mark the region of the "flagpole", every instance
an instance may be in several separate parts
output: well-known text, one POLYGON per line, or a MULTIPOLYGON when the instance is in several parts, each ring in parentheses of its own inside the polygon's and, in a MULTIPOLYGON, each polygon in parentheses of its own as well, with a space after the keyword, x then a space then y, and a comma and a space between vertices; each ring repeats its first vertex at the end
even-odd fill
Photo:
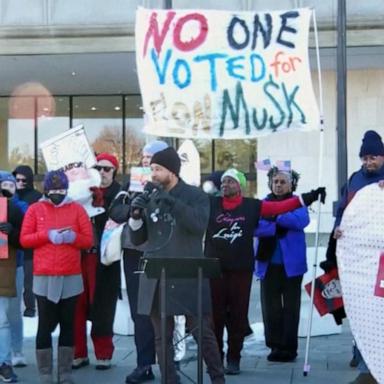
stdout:
MULTIPOLYGON (((324 145, 324 121, 323 98, 322 78, 321 73, 318 33, 315 11, 313 8, 312 12, 313 18, 314 32, 316 51, 317 66, 318 72, 319 92, 320 132, 319 150, 318 179, 318 186, 322 186, 323 176, 323 167, 324 145)), ((309 352, 313 317, 314 301, 315 283, 317 266, 319 243, 320 219, 321 207, 320 196, 317 203, 317 221, 315 239, 315 253, 312 274, 312 279, 310 301, 310 313, 308 319, 306 343, 305 358, 303 370, 303 375, 306 376, 310 370, 309 357, 309 352)))

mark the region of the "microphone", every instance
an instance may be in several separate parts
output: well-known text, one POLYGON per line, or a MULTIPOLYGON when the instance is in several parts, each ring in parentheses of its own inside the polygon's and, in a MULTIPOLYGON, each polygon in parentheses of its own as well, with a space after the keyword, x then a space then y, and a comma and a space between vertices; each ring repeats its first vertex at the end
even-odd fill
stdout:
POLYGON ((153 183, 149 181, 145 184, 143 192, 143 194, 146 198, 150 198, 153 192, 157 191, 158 187, 153 183))
POLYGON ((134 200, 139 198, 141 207, 135 207, 131 212, 131 217, 135 219, 139 219, 142 217, 144 205, 145 207, 149 201, 150 200, 152 195, 157 191, 157 187, 154 183, 150 182, 147 182, 144 187, 144 188, 143 192, 134 199, 134 200))

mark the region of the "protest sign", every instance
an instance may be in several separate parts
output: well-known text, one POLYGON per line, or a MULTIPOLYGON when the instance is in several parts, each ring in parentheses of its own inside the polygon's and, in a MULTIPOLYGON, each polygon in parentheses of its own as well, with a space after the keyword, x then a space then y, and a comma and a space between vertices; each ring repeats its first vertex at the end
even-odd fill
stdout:
POLYGON ((151 168, 149 167, 132 167, 130 173, 130 180, 129 191, 134 192, 143 192, 145 184, 149 181, 151 181, 151 168))
POLYGON ((70 164, 81 162, 86 168, 90 168, 96 164, 96 159, 93 151, 87 139, 85 132, 84 127, 80 125, 62 133, 41 143, 40 146, 45 163, 48 171, 55 170, 62 168, 70 164))
POLYGON ((312 86, 308 55, 308 38, 311 10, 305 8, 286 11, 262 12, 243 12, 204 10, 158 10, 139 8, 136 17, 136 57, 138 73, 146 120, 145 131, 150 134, 160 136, 239 139, 261 136, 280 131, 299 128, 306 130, 317 129, 319 124, 319 114, 312 86))
MULTIPOLYGON (((0 259, 5 259, 9 257, 8 246, 8 235, 0 231, 0 259)), ((3 197, 0 197, 0 222, 7 222, 7 198, 3 197)))

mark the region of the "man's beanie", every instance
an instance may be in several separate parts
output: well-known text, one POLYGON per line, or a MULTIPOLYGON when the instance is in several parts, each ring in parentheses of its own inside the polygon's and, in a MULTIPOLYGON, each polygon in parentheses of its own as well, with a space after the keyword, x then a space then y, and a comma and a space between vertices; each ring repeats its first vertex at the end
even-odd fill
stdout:
POLYGON ((60 170, 57 170, 53 171, 47 172, 44 178, 43 187, 44 185, 44 191, 54 190, 67 189, 68 189, 68 179, 64 171, 60 170))
POLYGON ((156 153, 165 149, 168 148, 168 144, 166 142, 159 140, 155 140, 150 142, 145 145, 142 151, 143 154, 148 154, 152 156, 156 153))
POLYGON ((153 156, 150 163, 152 164, 156 164, 160 165, 164 167, 173 173, 177 176, 179 175, 181 165, 181 161, 176 151, 173 147, 169 147, 156 153, 153 156))
POLYGON ((359 155, 359 157, 362 157, 367 155, 378 156, 384 156, 384 146, 381 137, 376 131, 370 130, 364 134, 364 135, 359 155))
POLYGON ((230 177, 236 180, 242 189, 245 189, 246 185, 246 178, 244 174, 234 168, 231 168, 226 171, 225 171, 221 177, 221 180, 222 182, 225 177, 230 177))
POLYGON ((113 155, 109 153, 104 152, 97 155, 96 159, 97 161, 106 160, 110 162, 114 167, 117 170, 119 166, 119 163, 117 158, 113 155))
POLYGON ((0 183, 2 183, 4 181, 9 181, 16 185, 16 181, 14 176, 9 172, 8 171, 0 170, 0 183))

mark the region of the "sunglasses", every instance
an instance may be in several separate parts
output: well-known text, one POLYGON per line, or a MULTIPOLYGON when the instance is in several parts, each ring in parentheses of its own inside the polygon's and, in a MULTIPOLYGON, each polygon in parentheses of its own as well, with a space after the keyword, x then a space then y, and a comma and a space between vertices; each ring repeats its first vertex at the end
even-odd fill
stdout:
POLYGON ((27 183, 27 180, 23 178, 16 178, 16 182, 27 183))
POLYGON ((96 171, 100 171, 102 170, 107 173, 111 171, 112 170, 114 170, 114 167, 108 166, 100 166, 96 165, 98 166, 94 166, 94 169, 98 170, 96 171))

